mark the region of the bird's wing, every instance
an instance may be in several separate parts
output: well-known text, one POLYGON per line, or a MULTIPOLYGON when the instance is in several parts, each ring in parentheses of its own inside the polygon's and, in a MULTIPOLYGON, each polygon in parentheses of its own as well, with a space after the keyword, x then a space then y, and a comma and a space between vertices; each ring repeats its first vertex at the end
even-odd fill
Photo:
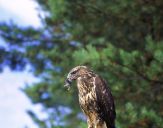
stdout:
POLYGON ((107 127, 112 128, 114 128, 114 124, 115 126, 114 122, 116 115, 115 111, 114 100, 110 90, 107 86, 106 82, 100 77, 98 76, 95 77, 95 83, 94 81, 95 86, 95 90, 97 99, 98 108, 99 108, 98 110, 102 119, 104 120, 107 126, 107 127))

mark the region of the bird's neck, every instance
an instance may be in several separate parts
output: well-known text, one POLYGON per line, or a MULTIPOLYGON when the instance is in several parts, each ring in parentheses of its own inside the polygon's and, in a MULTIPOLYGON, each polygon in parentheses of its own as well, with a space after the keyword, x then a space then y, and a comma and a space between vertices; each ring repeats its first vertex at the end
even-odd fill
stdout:
POLYGON ((77 86, 79 94, 80 95, 84 96, 84 95, 88 93, 92 90, 94 77, 85 78, 83 77, 79 77, 77 80, 77 86))

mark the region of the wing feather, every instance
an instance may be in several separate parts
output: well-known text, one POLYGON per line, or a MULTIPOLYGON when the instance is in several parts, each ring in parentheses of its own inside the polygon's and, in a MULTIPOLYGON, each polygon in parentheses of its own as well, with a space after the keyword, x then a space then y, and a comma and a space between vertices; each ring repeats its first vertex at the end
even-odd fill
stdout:
POLYGON ((99 110, 100 116, 105 122, 108 128, 115 128, 115 121, 114 123, 116 116, 114 101, 113 97, 110 90, 107 85, 105 81, 101 77, 97 76, 95 78, 95 83, 94 81, 95 86, 95 90, 97 98, 97 102, 99 110))

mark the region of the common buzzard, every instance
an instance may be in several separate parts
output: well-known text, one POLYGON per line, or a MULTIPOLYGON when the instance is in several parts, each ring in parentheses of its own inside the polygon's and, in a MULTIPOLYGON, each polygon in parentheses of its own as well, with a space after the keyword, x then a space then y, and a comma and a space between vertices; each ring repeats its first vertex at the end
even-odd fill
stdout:
POLYGON ((85 115, 86 115, 87 119, 88 128, 115 128, 115 121, 116 115, 115 111, 114 100, 112 96, 111 92, 107 85, 106 81, 87 67, 85 66, 78 66, 74 68, 68 73, 68 74, 67 78, 65 82, 66 83, 65 86, 69 88, 73 80, 77 80, 77 86, 78 90, 79 102, 81 108, 85 115))

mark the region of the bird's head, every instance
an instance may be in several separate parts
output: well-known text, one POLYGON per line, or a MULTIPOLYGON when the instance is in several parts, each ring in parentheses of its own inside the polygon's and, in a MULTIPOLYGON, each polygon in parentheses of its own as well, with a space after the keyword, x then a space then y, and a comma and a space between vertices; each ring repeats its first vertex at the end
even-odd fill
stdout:
POLYGON ((71 69, 67 76, 66 80, 65 81, 65 85, 63 85, 69 89, 71 85, 71 83, 74 82, 72 81, 77 79, 81 77, 82 77, 87 74, 89 73, 87 72, 91 71, 87 68, 89 67, 83 66, 76 66, 75 68, 71 69))

